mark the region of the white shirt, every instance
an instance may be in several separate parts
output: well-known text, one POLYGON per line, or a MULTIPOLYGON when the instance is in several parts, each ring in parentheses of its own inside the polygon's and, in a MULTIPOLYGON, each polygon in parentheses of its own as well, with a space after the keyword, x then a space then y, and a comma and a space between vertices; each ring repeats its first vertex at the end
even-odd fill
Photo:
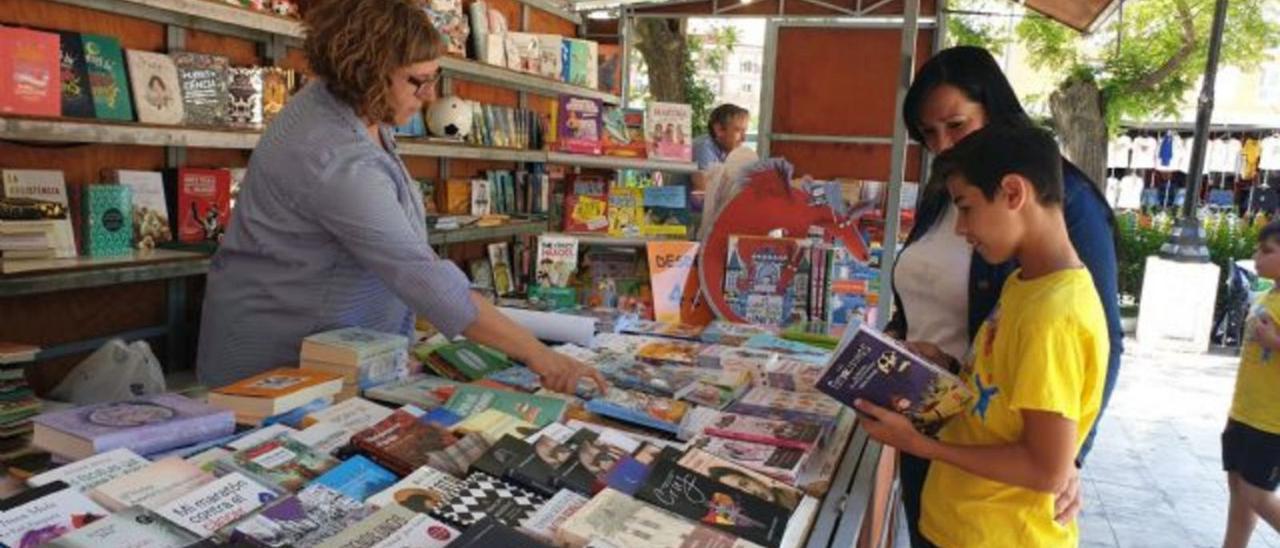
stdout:
POLYGON ((1280 170, 1280 136, 1273 135, 1264 139, 1261 143, 1261 154, 1259 164, 1259 170, 1280 170))
POLYGON ((1236 174, 1240 173, 1242 166, 1242 143, 1239 139, 1233 138, 1226 141, 1225 145, 1226 149, 1221 171, 1225 173, 1229 173, 1236 174))
POLYGON ((1120 184, 1116 207, 1118 209, 1139 209, 1141 206, 1141 195, 1144 185, 1142 179, 1135 175, 1131 174, 1121 179, 1120 184))
POLYGON ((1133 140, 1133 144, 1130 162, 1130 167, 1134 169, 1154 169, 1156 165, 1159 142, 1153 137, 1140 137, 1133 140))
POLYGON ((1112 140, 1109 145, 1107 163, 1108 169, 1121 169, 1128 168, 1130 163, 1130 152, 1132 144, 1132 139, 1126 135, 1121 135, 1112 140))
POLYGON ((1212 139, 1207 142, 1206 147, 1204 173, 1217 173, 1226 171, 1224 166, 1228 164, 1228 147, 1226 139, 1212 139))
POLYGON ((1118 201, 1120 184, 1120 180, 1114 177, 1108 177, 1106 180, 1105 194, 1108 204, 1114 209, 1118 201))
POLYGON ((969 274, 973 250, 966 240, 955 233, 957 211, 954 205, 948 205, 945 215, 923 236, 902 252, 894 272, 894 284, 902 303, 908 326, 907 340, 929 342, 956 359, 964 359, 969 347, 968 323, 969 274))

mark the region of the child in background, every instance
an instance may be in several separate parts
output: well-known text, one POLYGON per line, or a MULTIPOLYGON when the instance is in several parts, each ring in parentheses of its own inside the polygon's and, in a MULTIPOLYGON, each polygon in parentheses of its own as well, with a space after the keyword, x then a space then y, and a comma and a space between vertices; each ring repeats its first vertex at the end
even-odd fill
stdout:
POLYGON ((873 438, 933 462, 923 490, 920 529, 929 542, 941 546, 1077 546, 1080 537, 1075 520, 1066 525, 1055 522, 1054 495, 1074 474, 1074 459, 1099 413, 1109 346, 1106 319, 1093 281, 1074 251, 1063 217, 1062 161, 1053 136, 1036 128, 989 125, 940 155, 934 165, 935 176, 942 177, 958 212, 955 230, 965 236, 986 261, 996 264, 1015 258, 1021 267, 1008 278, 996 307, 980 329, 961 375, 976 395, 970 409, 946 422, 936 440, 917 432, 905 416, 860 400, 854 406, 870 418, 860 422, 873 438))
MULTIPOLYGON (((1280 331, 1275 324, 1280 311, 1280 291, 1273 290, 1262 297, 1251 313, 1247 323, 1233 401, 1225 429, 1221 436, 1223 467, 1227 473, 1230 498, 1227 527, 1223 544, 1225 548, 1246 547, 1259 517, 1280 532, 1280 501, 1273 495, 1280 482, 1280 396, 1280 331)), ((1274 280, 1280 279, 1280 221, 1272 221, 1260 231, 1254 259, 1258 276, 1274 280)))

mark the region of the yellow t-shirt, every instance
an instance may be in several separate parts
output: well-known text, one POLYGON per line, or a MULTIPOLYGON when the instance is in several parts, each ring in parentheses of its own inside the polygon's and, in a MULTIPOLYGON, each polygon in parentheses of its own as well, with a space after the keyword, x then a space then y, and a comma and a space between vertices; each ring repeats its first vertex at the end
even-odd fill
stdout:
MULTIPOLYGON (((1051 411, 1077 422, 1077 452, 1099 413, 1109 349, 1108 329, 1100 300, 1087 269, 1062 270, 1033 280, 1020 280, 1021 270, 1015 271, 1007 280, 995 310, 980 328, 966 362, 963 376, 976 396, 969 410, 952 418, 939 433, 940 441, 957 445, 997 445, 1013 443, 1022 438, 1023 424, 1021 410, 1051 411)), ((1054 521, 1054 495, 985 479, 940 461, 932 462, 922 496, 921 532, 940 547, 1077 546, 1078 525, 1061 526, 1054 521)))
POLYGON ((1244 341, 1230 417, 1235 420, 1260 430, 1280 435, 1280 399, 1275 397, 1280 390, 1280 352, 1265 350, 1253 337, 1254 326, 1261 314, 1270 314, 1274 322, 1280 318, 1280 292, 1273 291, 1266 294, 1253 309, 1246 323, 1244 341))

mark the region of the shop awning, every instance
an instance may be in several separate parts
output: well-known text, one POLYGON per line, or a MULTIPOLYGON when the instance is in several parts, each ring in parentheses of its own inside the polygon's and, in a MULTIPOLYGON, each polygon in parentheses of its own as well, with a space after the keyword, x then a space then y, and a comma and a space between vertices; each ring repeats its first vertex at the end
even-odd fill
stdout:
POLYGON ((1121 0, 1025 0, 1024 5, 1078 31, 1087 33, 1092 31, 1106 19, 1109 14, 1119 6, 1121 0))

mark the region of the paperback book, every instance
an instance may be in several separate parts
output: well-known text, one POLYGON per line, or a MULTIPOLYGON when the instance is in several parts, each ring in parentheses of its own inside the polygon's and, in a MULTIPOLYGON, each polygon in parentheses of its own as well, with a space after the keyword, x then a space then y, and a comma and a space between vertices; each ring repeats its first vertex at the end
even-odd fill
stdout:
POLYGON ((139 454, 150 454, 228 435, 234 430, 234 420, 231 412, 194 401, 179 395, 164 393, 131 400, 99 404, 39 415, 34 420, 35 424, 33 444, 56 454, 78 459, 122 447, 128 448, 139 454))
POLYGON ((538 238, 538 250, 537 257, 536 278, 538 285, 546 287, 568 287, 573 275, 577 269, 578 240, 572 237, 543 235, 538 238))
POLYGON ((565 95, 559 97, 557 140, 557 149, 562 152, 595 155, 601 154, 602 112, 602 103, 597 99, 565 95))
POLYGON ((0 27, 0 113, 57 117, 62 111, 62 91, 60 85, 60 39, 57 34, 16 27, 0 27))
POLYGON ((313 485, 323 485, 352 499, 363 502, 370 497, 388 488, 397 482, 399 478, 393 473, 361 455, 356 455, 349 458, 316 479, 313 485))
POLYGON ((228 94, 230 100, 228 114, 228 122, 234 127, 250 129, 260 128, 264 125, 263 102, 264 84, 263 79, 264 69, 260 67, 229 67, 228 72, 228 94))
POLYGON ((647 482, 637 493, 636 497, 659 508, 765 546, 776 547, 781 544, 790 513, 786 508, 766 501, 739 489, 717 482, 670 461, 658 461, 651 472, 647 482))
POLYGON ((136 102, 138 122, 166 125, 178 125, 184 122, 185 114, 181 84, 177 67, 171 57, 165 54, 129 49, 126 53, 129 68, 131 88, 136 102))
POLYGON ((586 409, 591 412, 622 421, 674 434, 678 432, 680 422, 689 409, 689 404, 669 398, 664 398, 626 390, 610 390, 605 396, 594 399, 587 403, 586 409))
POLYGON ((159 245, 173 240, 163 175, 159 172, 151 171, 117 170, 110 175, 117 183, 131 188, 133 200, 132 216, 133 238, 134 247, 140 250, 152 249, 159 245))
POLYGON ((592 545, 609 547, 658 546, 746 548, 758 545, 714 528, 681 517, 613 489, 605 489, 567 519, 557 532, 557 541, 578 548, 592 545))
POLYGON ((252 546, 274 547, 279 546, 300 547, 312 547, 354 525, 372 513, 372 509, 360 502, 323 485, 311 485, 298 493, 277 500, 264 510, 236 524, 230 538, 231 543, 247 543, 252 546))
POLYGON ((802 469, 807 461, 808 453, 802 450, 746 441, 707 436, 701 436, 691 441, 689 445, 690 449, 698 449, 727 460, 785 483, 795 485, 802 469))
POLYGON ((469 385, 460 385, 444 407, 461 417, 467 417, 490 408, 498 410, 526 421, 540 428, 562 419, 568 405, 565 400, 532 394, 524 394, 469 385))
POLYGON ((150 462, 127 448, 119 448, 67 464, 46 472, 31 477, 25 481, 31 487, 37 487, 57 481, 62 481, 77 491, 88 491, 102 484, 146 467, 150 462))
POLYGON ((176 52, 171 55, 176 66, 182 91, 181 95, 185 114, 185 123, 189 125, 216 126, 225 125, 228 119, 227 112, 230 101, 228 90, 228 59, 222 56, 189 52, 176 52))
POLYGON ((368 504, 375 507, 400 506, 422 514, 435 512, 446 501, 455 498, 464 486, 462 481, 450 475, 427 466, 423 466, 410 473, 398 482, 367 499, 368 504))
POLYGON ((645 118, 646 138, 649 159, 692 162, 692 109, 690 105, 672 103, 652 102, 647 105, 645 118))
POLYGON ((547 501, 544 497, 489 475, 482 472, 474 472, 467 477, 461 490, 456 496, 443 504, 438 513, 443 519, 460 527, 468 527, 487 517, 511 527, 517 526, 537 511, 547 501))
POLYGON ((239 473, 233 472, 167 503, 156 510, 157 514, 202 538, 214 536, 218 531, 252 513, 279 497, 276 492, 239 473))
POLYGON ((841 405, 823 393, 813 392, 796 392, 766 387, 756 387, 745 394, 740 400, 729 407, 728 412, 786 421, 805 421, 822 425, 825 429, 833 426, 841 411, 841 405))
POLYGON ((0 544, 13 547, 37 546, 107 517, 109 513, 77 490, 70 488, 64 483, 55 481, 40 487, 34 488, 0 501, 0 544))
POLYGON ((751 469, 697 448, 688 451, 678 459, 678 465, 708 477, 717 482, 735 487, 762 499, 791 510, 797 507, 804 496, 804 492, 790 485, 751 469))
POLYGON ((231 463, 234 468, 266 485, 270 485, 291 493, 296 493, 308 484, 338 464, 338 460, 319 452, 287 436, 281 436, 232 454, 231 463))
POLYGON ((87 64, 81 34, 73 32, 58 31, 60 42, 61 106, 62 115, 66 117, 93 118, 95 114, 87 64))
POLYGON ((681 238, 687 237, 690 223, 687 188, 682 185, 647 187, 643 189, 643 217, 642 230, 645 235, 681 238))
POLYGON ((121 121, 134 121, 134 111, 125 69, 125 59, 118 40, 114 37, 90 34, 82 34, 81 39, 88 71, 91 93, 94 103, 94 112, 97 119, 121 121))
POLYGON ((91 498, 109 510, 117 511, 136 506, 153 510, 182 495, 209 483, 215 479, 212 475, 194 464, 177 457, 168 457, 136 471, 116 478, 100 485, 87 493, 91 498))
POLYGON ((373 427, 354 435, 351 442, 356 449, 363 452, 375 461, 397 474, 406 475, 428 463, 431 453, 437 452, 457 443, 458 437, 441 427, 420 421, 417 417, 403 410, 399 410, 373 427))
POLYGON ((196 544, 200 539, 191 533, 163 519, 157 517, 145 509, 135 507, 122 510, 55 539, 43 546, 50 548, 101 548, 105 547, 154 548, 184 547, 196 544))

